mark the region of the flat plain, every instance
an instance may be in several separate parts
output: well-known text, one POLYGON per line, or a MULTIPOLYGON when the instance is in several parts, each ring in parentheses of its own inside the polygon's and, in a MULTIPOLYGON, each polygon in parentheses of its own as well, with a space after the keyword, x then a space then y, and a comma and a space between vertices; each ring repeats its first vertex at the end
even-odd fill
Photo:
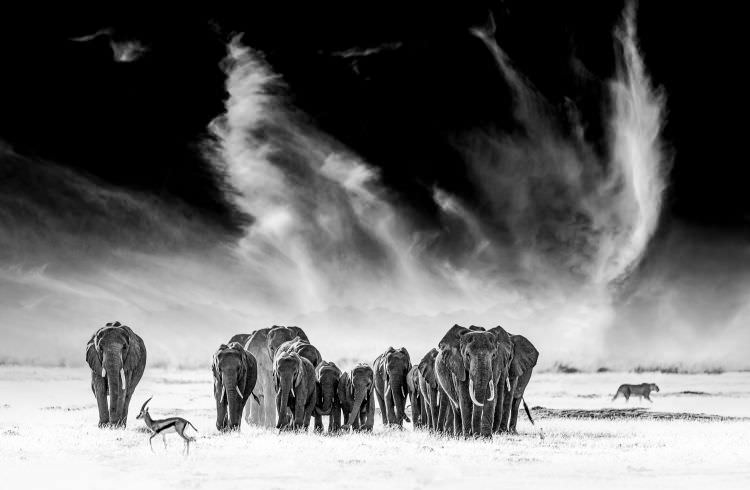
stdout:
POLYGON ((4 488, 20 488, 23 484, 52 488, 185 488, 470 488, 486 484, 494 488, 707 488, 750 488, 750 373, 699 374, 625 373, 535 373, 525 396, 536 417, 535 427, 519 415, 518 434, 497 436, 490 441, 440 437, 425 431, 387 429, 378 423, 373 434, 322 435, 311 433, 282 433, 243 424, 241 432, 225 434, 217 432, 210 370, 148 369, 134 396, 127 429, 98 429, 95 401, 91 392, 88 369, 5 366, 0 367, 0 473, 4 488), (183 455, 182 441, 174 434, 168 436, 166 449, 157 437, 151 451, 142 421, 134 419, 143 401, 153 395, 150 412, 154 418, 178 415, 188 419, 199 429, 189 455, 183 455), (618 385, 622 383, 656 382, 662 390, 652 395, 653 404, 635 399, 610 401, 618 385))

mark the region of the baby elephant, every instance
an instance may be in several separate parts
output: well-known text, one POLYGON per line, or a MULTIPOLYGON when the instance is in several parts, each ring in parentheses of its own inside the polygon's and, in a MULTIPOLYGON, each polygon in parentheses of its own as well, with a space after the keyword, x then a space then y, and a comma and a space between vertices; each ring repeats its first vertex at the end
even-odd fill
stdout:
POLYGON ((281 429, 295 429, 308 428, 317 397, 315 370, 311 362, 294 352, 277 352, 274 363, 274 386, 276 394, 277 421, 276 428, 281 429), (292 421, 289 420, 287 406, 292 412, 292 421))
POLYGON ((316 368, 317 396, 315 411, 315 430, 323 432, 322 416, 329 416, 328 432, 337 432, 341 426, 341 408, 338 393, 338 389, 341 372, 339 368, 332 362, 322 361, 316 368))
POLYGON ((371 367, 365 363, 360 363, 349 372, 342 373, 339 380, 338 393, 345 422, 344 429, 351 427, 355 430, 373 431, 375 405, 374 396, 374 373, 371 367))

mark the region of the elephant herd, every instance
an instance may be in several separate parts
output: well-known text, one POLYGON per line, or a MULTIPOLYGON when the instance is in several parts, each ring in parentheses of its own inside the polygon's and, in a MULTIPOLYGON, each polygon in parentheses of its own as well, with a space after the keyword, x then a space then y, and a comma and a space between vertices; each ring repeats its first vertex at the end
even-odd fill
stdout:
MULTIPOLYGON (((346 430, 371 431, 374 425, 376 398, 384 425, 402 426, 404 422, 412 422, 414 426, 445 434, 490 437, 494 432, 515 431, 519 407, 538 357, 538 351, 526 337, 508 334, 501 326, 489 329, 454 325, 430 351, 414 366, 407 349, 390 347, 376 358, 372 365, 361 362, 346 372, 324 359, 300 327, 276 326, 234 336, 214 353, 212 364, 217 430, 239 429, 243 416, 247 423, 285 430, 307 430, 313 418, 315 431, 324 431, 323 417, 328 416, 328 432, 346 430), (411 421, 406 412, 407 399, 411 405, 411 421)), ((100 425, 125 425, 130 398, 144 371, 147 353, 143 341, 128 327, 115 321, 98 330, 87 344, 86 358, 92 370, 92 389, 99 405, 100 425)))

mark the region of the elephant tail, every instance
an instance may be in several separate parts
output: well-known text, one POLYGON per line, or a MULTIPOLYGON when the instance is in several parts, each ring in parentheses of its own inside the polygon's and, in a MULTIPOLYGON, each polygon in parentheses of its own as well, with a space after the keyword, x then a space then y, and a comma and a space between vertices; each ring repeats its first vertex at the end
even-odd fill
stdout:
POLYGON ((522 398, 522 400, 524 407, 526 413, 529 419, 529 421, 533 424, 531 425, 535 425, 534 421, 531 414, 530 410, 526 402, 525 403, 525 399, 522 398))

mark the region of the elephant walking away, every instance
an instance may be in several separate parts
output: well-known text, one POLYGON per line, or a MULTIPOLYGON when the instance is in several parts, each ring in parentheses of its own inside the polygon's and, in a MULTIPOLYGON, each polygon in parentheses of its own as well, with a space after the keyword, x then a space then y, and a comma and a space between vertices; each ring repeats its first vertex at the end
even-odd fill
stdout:
POLYGON ((322 416, 329 416, 328 432, 333 433, 339 431, 341 427, 341 406, 338 391, 341 374, 341 370, 337 367, 335 363, 323 361, 317 365, 315 372, 317 388, 317 397, 315 409, 315 430, 323 432, 323 427, 322 416))
POLYGON ((219 431, 236 430, 240 428, 243 409, 253 394, 257 378, 257 364, 254 356, 249 353, 239 342, 233 342, 227 345, 223 343, 213 356, 212 369, 214 381, 214 397, 216 402, 217 412, 216 426, 219 431))
POLYGON ((412 367, 408 351, 403 347, 397 350, 390 346, 384 353, 377 357, 373 365, 375 376, 375 391, 381 411, 384 425, 393 424, 401 427, 404 420, 410 422, 405 413, 405 404, 408 393, 407 376, 412 367))
POLYGON ((99 413, 99 427, 110 426, 125 427, 127 423, 128 407, 133 394, 144 373, 147 355, 144 341, 128 327, 118 322, 110 323, 96 331, 86 345, 86 360, 91 370, 91 387, 97 401, 99 413), (107 398, 109 394, 109 405, 107 398))
POLYGON ((274 381, 277 416, 276 429, 307 429, 317 400, 317 391, 315 369, 310 361, 293 352, 287 353, 279 351, 274 359, 274 381), (287 408, 292 410, 292 418, 290 421, 287 408))
POLYGON ((372 431, 374 425, 375 409, 374 392, 375 376, 373 369, 367 363, 360 363, 349 372, 345 372, 341 374, 338 386, 338 393, 345 425, 343 428, 351 427, 354 431, 372 431))

